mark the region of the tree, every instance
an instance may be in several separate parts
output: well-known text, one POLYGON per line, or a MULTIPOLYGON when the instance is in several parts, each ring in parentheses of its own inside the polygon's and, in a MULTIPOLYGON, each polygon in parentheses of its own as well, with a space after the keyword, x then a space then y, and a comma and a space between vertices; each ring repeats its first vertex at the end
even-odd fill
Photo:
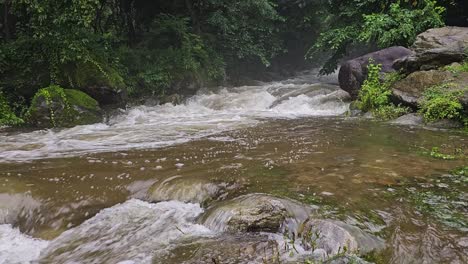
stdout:
POLYGON ((392 1, 388 0, 347 0, 343 1, 331 0, 327 6, 329 13, 325 20, 324 25, 323 32, 309 51, 307 57, 314 57, 318 52, 330 52, 331 56, 322 68, 321 73, 326 74, 332 73, 337 69, 339 60, 349 52, 350 47, 362 44, 376 44, 382 48, 394 45, 403 45, 408 46, 418 34, 429 28, 443 26, 444 23, 442 17, 445 9, 437 4, 437 2, 433 0, 392 1))

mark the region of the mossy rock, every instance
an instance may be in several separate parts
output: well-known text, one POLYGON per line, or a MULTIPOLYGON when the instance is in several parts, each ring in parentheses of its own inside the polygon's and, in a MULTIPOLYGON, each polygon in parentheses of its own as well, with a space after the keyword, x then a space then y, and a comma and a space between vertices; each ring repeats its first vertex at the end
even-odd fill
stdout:
POLYGON ((123 102, 126 96, 126 87, 124 79, 116 69, 110 66, 91 61, 80 63, 64 67, 64 72, 65 76, 63 77, 69 84, 69 85, 86 93, 103 105, 119 104, 123 102))
POLYGON ((49 86, 38 91, 34 97, 26 116, 27 121, 30 125, 41 128, 64 127, 73 127, 73 126, 90 124, 99 122, 102 120, 101 111, 98 102, 86 94, 80 91, 72 89, 64 89, 58 86, 49 86))

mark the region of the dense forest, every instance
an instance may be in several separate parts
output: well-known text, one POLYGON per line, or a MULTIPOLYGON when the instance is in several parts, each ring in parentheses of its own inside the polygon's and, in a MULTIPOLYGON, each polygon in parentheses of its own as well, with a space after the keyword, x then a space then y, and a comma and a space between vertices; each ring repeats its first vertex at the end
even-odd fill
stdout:
POLYGON ((342 59, 361 50, 369 51, 394 45, 409 46, 418 34, 430 28, 446 25, 468 26, 468 3, 463 0, 338 0, 186 0, 164 1, 132 0, 0 0, 0 7, 0 121, 5 124, 20 124, 37 92, 42 88, 52 86, 77 89, 92 95, 102 105, 119 103, 124 98, 139 98, 146 96, 192 93, 199 87, 230 83, 235 84, 241 83, 246 79, 270 79, 274 76, 286 76, 305 67, 320 66, 324 75, 334 72, 342 59))

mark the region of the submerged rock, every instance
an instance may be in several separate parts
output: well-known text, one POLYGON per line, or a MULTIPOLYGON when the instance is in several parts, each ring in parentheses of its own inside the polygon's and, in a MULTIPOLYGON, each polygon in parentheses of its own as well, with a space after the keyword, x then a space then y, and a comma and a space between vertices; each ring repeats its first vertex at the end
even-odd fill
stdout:
POLYGON ((155 183, 148 191, 148 197, 151 202, 167 201, 172 200, 195 203, 206 204, 214 200, 225 197, 229 191, 237 189, 239 186, 238 184, 218 183, 214 183, 207 180, 201 179, 185 178, 181 176, 174 176, 163 181, 155 183))
POLYGON ((266 235, 257 235, 247 234, 249 235, 228 236, 221 238, 201 239, 190 242, 180 246, 173 250, 166 256, 161 258, 161 263, 199 264, 210 263, 271 263, 278 263, 273 261, 277 256, 280 247, 276 241, 271 239, 266 235))
POLYGON ((402 125, 416 126, 420 126, 424 125, 424 121, 422 116, 418 114, 414 113, 410 113, 400 117, 390 122, 391 124, 402 125))
POLYGON ((292 201, 271 196, 264 194, 249 194, 233 199, 211 209, 203 216, 202 223, 210 228, 218 231, 241 232, 279 232, 282 226, 287 226, 291 231, 297 223, 306 219, 308 215, 312 212, 313 208, 301 205, 292 201))
POLYGON ((269 108, 273 108, 287 100, 291 98, 303 95, 310 97, 315 97, 320 96, 322 97, 318 98, 320 103, 325 103, 329 101, 348 101, 351 99, 349 94, 336 85, 327 84, 321 83, 317 83, 319 84, 314 84, 306 87, 297 89, 293 89, 283 94, 274 93, 272 94, 279 97, 269 108))
POLYGON ((466 51, 468 48, 468 28, 460 27, 444 27, 431 29, 418 35, 415 42, 411 48, 416 52, 414 54, 396 61, 394 67, 407 73, 410 73, 421 70, 425 70, 436 69, 442 66, 448 65, 454 62, 460 62, 468 57, 466 51))
POLYGON ((373 59, 375 64, 382 64, 382 73, 394 72, 395 70, 393 66, 395 60, 400 59, 413 54, 412 50, 399 46, 395 46, 364 55, 360 57, 347 61, 341 65, 338 78, 341 89, 345 90, 350 94, 352 98, 357 98, 360 89, 364 81, 367 77, 367 67, 369 63, 369 59, 373 59))
POLYGON ((70 89, 64 89, 58 86, 51 86, 40 90, 34 97, 27 114, 27 122, 32 125, 40 128, 63 127, 73 127, 73 126, 90 124, 102 121, 101 110, 96 100, 81 91, 70 89))
POLYGON ((302 227, 299 231, 298 235, 302 240, 305 248, 313 247, 325 250, 327 256, 334 256, 338 254, 359 252, 362 253, 366 253, 374 250, 378 250, 384 248, 384 241, 381 239, 366 233, 358 228, 339 221, 332 220, 310 219, 304 223, 302 227))

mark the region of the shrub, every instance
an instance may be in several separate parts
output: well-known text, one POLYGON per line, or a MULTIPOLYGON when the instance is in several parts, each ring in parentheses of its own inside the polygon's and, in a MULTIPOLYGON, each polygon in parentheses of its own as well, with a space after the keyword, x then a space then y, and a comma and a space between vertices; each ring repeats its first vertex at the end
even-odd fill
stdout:
POLYGON ((377 109, 381 107, 389 104, 389 96, 391 92, 386 86, 381 83, 380 78, 381 65, 374 65, 370 60, 368 67, 368 77, 364 82, 359 93, 357 103, 358 108, 364 111, 369 111, 377 109))
POLYGON ((355 105, 362 111, 371 111, 374 117, 381 120, 388 120, 395 119, 409 112, 409 108, 400 106, 396 106, 390 102, 391 88, 390 90, 391 85, 402 78, 402 75, 396 72, 386 74, 383 83, 380 78, 381 65, 372 64, 374 63, 370 59, 368 66, 368 76, 361 88, 355 105))
POLYGON ((451 91, 450 89, 452 85, 450 84, 444 84, 442 85, 435 86, 426 90, 423 95, 423 99, 420 103, 420 112, 423 116, 426 122, 433 122, 442 119, 448 119, 459 120, 463 119, 462 111, 463 107, 459 100, 462 95, 462 91, 451 91))
POLYGON ((14 126, 23 124, 25 122, 20 118, 16 116, 16 115, 11 108, 3 94, 3 93, 0 92, 0 126, 14 126))

